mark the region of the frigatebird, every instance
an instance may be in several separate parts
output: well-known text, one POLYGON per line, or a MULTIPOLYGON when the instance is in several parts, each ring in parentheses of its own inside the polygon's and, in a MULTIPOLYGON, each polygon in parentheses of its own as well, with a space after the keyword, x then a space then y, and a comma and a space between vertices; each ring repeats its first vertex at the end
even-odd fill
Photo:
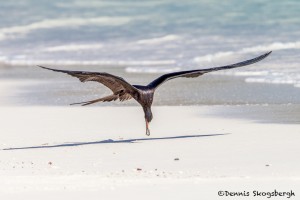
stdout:
POLYGON ((71 105, 80 104, 83 106, 89 105, 98 102, 108 102, 117 100, 124 101, 133 98, 141 105, 144 111, 144 115, 146 123, 146 135, 150 136, 149 124, 153 117, 151 109, 152 104, 155 91, 160 85, 169 80, 180 77, 191 78, 195 78, 207 73, 222 70, 230 69, 244 66, 252 64, 260 61, 267 57, 272 51, 269 52, 249 60, 229 65, 224 66, 205 69, 192 70, 175 72, 162 75, 145 86, 139 85, 132 85, 126 81, 122 78, 108 73, 102 72, 71 71, 67 70, 61 70, 44 67, 38 65, 39 67, 57 72, 65 73, 78 78, 81 82, 85 82, 92 81, 98 82, 109 88, 113 93, 111 95, 97 99, 89 101, 71 104, 71 105))

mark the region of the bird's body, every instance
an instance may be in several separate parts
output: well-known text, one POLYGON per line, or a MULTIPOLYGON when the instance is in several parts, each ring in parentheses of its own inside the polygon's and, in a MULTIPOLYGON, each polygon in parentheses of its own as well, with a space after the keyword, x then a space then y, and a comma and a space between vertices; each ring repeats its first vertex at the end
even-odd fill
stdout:
POLYGON ((151 109, 154 97, 154 93, 158 86, 169 80, 180 77, 190 78, 194 78, 210 72, 228 69, 235 68, 255 63, 267 57, 271 52, 262 55, 255 58, 234 64, 225 66, 206 69, 184 71, 176 72, 165 74, 154 80, 146 86, 138 85, 132 85, 127 82, 122 78, 108 73, 90 72, 77 71, 61 70, 53 69, 41 66, 38 67, 58 72, 66 73, 70 75, 79 78, 80 82, 95 81, 101 83, 110 89, 113 93, 111 95, 97 99, 89 101, 71 104, 72 105, 76 104, 80 104, 83 106, 92 104, 98 102, 106 102, 118 100, 123 101, 128 100, 132 98, 136 100, 143 108, 145 116, 146 126, 146 135, 150 135, 148 124, 152 121, 153 115, 151 109))

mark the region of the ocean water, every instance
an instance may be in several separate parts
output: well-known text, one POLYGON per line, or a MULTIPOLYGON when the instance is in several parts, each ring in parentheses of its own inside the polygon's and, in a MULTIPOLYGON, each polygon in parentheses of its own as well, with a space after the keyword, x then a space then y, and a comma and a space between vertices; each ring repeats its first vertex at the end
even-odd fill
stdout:
POLYGON ((175 0, 156 1, 116 0, 99 1, 73 0, 64 1, 56 0, 29 0, 15 1, 1 1, 0 12, 0 66, 32 66, 40 64, 67 68, 74 65, 80 65, 83 70, 87 66, 93 66, 105 66, 122 68, 127 73, 134 74, 145 73, 154 74, 191 69, 204 68, 233 63, 244 59, 248 59, 273 49, 273 54, 268 58, 260 63, 250 67, 216 73, 215 75, 240 76, 247 83, 285 84, 300 89, 300 0, 254 0, 250 1, 230 0, 223 1, 211 0, 191 0, 187 1, 175 0))

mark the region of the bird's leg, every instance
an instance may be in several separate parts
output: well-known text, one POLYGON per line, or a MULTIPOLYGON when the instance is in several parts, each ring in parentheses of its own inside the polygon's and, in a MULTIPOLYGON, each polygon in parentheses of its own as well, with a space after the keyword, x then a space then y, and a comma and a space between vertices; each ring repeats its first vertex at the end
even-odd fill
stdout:
POLYGON ((150 136, 149 123, 146 119, 146 135, 149 136, 150 136))

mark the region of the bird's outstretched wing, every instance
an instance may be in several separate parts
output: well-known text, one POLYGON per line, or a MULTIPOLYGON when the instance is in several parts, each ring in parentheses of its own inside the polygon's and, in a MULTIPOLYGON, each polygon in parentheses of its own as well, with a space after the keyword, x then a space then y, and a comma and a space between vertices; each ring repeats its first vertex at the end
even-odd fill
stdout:
POLYGON ((206 73, 216 71, 234 68, 240 67, 252 64, 260 61, 267 57, 272 51, 269 52, 255 58, 241 62, 225 66, 219 67, 210 68, 206 69, 195 70, 183 71, 165 74, 156 79, 147 85, 151 88, 154 89, 156 88, 163 83, 169 80, 180 77, 193 78, 200 76, 206 73))
MULTIPOLYGON (((107 73, 91 72, 77 71, 61 70, 49 68, 41 66, 37 66, 48 70, 52 70, 52 71, 65 73, 78 78, 82 82, 94 81, 102 84, 109 88, 113 93, 112 97, 110 101, 118 99, 122 101, 126 100, 131 99, 133 94, 139 90, 133 86, 123 79, 123 78, 107 73)), ((101 101, 107 101, 106 99, 104 100, 98 100, 101 101)))

